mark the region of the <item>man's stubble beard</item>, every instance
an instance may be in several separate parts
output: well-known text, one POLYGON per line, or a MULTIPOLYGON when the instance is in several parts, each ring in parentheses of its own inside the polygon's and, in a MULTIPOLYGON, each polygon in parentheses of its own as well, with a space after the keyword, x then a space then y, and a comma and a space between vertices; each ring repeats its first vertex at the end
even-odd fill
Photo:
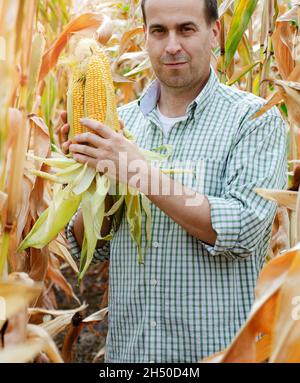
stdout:
POLYGON ((163 72, 165 71, 157 69, 157 73, 154 68, 154 71, 156 75, 156 76, 161 83, 169 88, 173 88, 175 89, 179 88, 182 89, 186 89, 192 86, 195 79, 191 73, 183 75, 180 74, 180 70, 177 70, 177 74, 171 75, 173 76, 168 76, 164 73, 163 72))

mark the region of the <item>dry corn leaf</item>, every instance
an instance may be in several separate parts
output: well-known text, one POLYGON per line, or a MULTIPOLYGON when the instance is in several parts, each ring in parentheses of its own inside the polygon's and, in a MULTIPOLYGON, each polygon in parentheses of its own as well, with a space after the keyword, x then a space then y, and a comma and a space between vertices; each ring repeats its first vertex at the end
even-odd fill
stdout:
POLYGON ((103 320, 106 316, 108 312, 108 308, 106 307, 94 313, 87 317, 82 320, 82 323, 86 323, 90 324, 93 323, 97 323, 103 320))
MULTIPOLYGON (((232 362, 255 362, 257 357, 256 340, 257 335, 263 333, 267 335, 272 333, 273 327, 276 323, 276 311, 280 292, 285 283, 288 283, 288 276, 295 257, 299 257, 300 251, 300 243, 283 254, 271 260, 265 265, 260 274, 255 291, 255 300, 246 322, 228 348, 223 352, 221 358, 219 353, 216 357, 217 361, 225 363, 232 362)), ((214 356, 210 357, 213 361, 214 356)), ((264 352, 264 357, 267 355, 264 352)))
POLYGON ((47 277, 56 285, 63 291, 64 291, 66 295, 72 298, 78 302, 80 304, 79 300, 75 294, 71 285, 65 278, 60 271, 58 267, 58 265, 53 265, 50 263, 47 270, 47 277))
POLYGON ((96 355, 93 360, 93 363, 97 363, 98 362, 98 358, 99 360, 104 354, 105 356, 106 347, 104 347, 106 346, 102 347, 96 355))
POLYGON ((56 240, 53 241, 49 243, 49 251, 60 257, 71 266, 71 267, 76 274, 78 273, 78 268, 76 263, 70 253, 67 247, 63 245, 56 240))
POLYGON ((0 192, 0 211, 2 211, 7 200, 7 194, 1 191, 0 192))
POLYGON ((292 46, 292 42, 293 36, 292 31, 290 27, 289 21, 285 20, 284 15, 277 19, 276 24, 276 28, 272 36, 272 41, 274 49, 274 52, 279 71, 283 79, 286 80, 294 68, 295 64, 293 57, 292 46))
MULTIPOLYGON (((284 100, 284 94, 283 89, 279 91, 274 93, 266 104, 257 112, 250 119, 254 119, 261 116, 265 113, 275 105, 279 104, 280 102, 284 100)), ((300 83, 300 64, 296 64, 296 65, 292 71, 289 75, 287 79, 289 81, 296 82, 300 83)), ((297 108, 296 112, 299 110, 298 106, 296 106, 297 108)))
POLYGON ((74 309, 58 310, 51 310, 43 308, 36 307, 32 308, 29 308, 28 311, 29 315, 34 315, 43 314, 52 316, 57 317, 66 315, 70 315, 72 316, 77 312, 85 310, 88 306, 88 305, 84 303, 80 306, 74 309))
MULTIPOLYGON (((255 342, 255 352, 256 358, 255 362, 258 363, 264 362, 268 359, 270 355, 271 345, 271 336, 269 335, 265 335, 255 342)), ((205 358, 200 361, 202 363, 220 363, 224 357, 226 350, 224 350, 205 358)))
POLYGON ((107 15, 103 15, 103 20, 99 28, 96 30, 95 35, 95 39, 102 45, 106 45, 109 41, 112 36, 113 30, 113 24, 111 20, 107 15))
POLYGON ((273 258, 279 255, 284 250, 290 248, 290 241, 289 237, 290 225, 288 212, 286 208, 282 206, 278 206, 277 213, 274 220, 272 228, 272 232, 269 253, 270 258, 273 258))
POLYGON ((300 300, 300 287, 299 283, 300 275, 300 249, 294 256, 293 261, 286 277, 285 283, 281 287, 277 302, 275 325, 272 334, 272 342, 270 362, 285 363, 300 363, 300 349, 299 345, 300 341, 300 312, 299 308, 300 300))
POLYGON ((63 331, 71 324, 74 313, 67 313, 69 314, 60 315, 55 318, 52 320, 43 323, 39 326, 41 327, 47 331, 52 338, 53 338, 63 331))
POLYGON ((0 296, 5 299, 5 306, 7 319, 8 318, 17 313, 25 307, 35 298, 40 294, 42 286, 41 284, 32 282, 31 286, 26 283, 23 283, 15 281, 0 281, 0 296))
POLYGON ((44 281, 45 278, 47 274, 49 256, 49 252, 48 248, 39 249, 31 248, 30 249, 30 266, 29 277, 35 281, 44 281))
POLYGON ((86 13, 77 17, 73 20, 66 26, 64 30, 47 51, 43 56, 42 65, 41 70, 39 76, 39 81, 42 81, 49 72, 56 64, 58 60, 60 54, 65 47, 71 34, 88 29, 89 31, 93 32, 97 31, 104 20, 103 15, 94 13, 86 13))
POLYGON ((281 205, 286 207, 294 211, 296 210, 296 204, 298 192, 294 191, 282 190, 275 190, 259 188, 255 188, 254 191, 261 196, 269 200, 274 201, 281 205))
POLYGON ((126 31, 123 35, 120 42, 118 56, 120 57, 125 51, 132 38, 140 34, 144 34, 143 27, 136 27, 136 28, 126 31))
MULTIPOLYGON (((21 201, 22 191, 21 185, 22 183, 26 152, 29 129, 29 127, 26 122, 26 115, 17 109, 13 108, 9 108, 9 126, 14 135, 13 142, 12 140, 10 148, 12 151, 10 164, 8 171, 10 172, 10 176, 7 175, 7 186, 5 192, 8 194, 6 215, 4 225, 11 225, 15 222, 18 205, 21 201)), ((0 276, 2 273, 0 269, 0 276)))
POLYGON ((49 335, 46 330, 41 327, 36 325, 28 324, 27 329, 27 338, 30 340, 35 340, 38 342, 39 340, 43 340, 43 346, 41 351, 45 353, 48 357, 51 362, 56 363, 63 363, 63 361, 61 357, 57 347, 55 343, 49 335))
POLYGON ((36 339, 32 340, 29 340, 19 345, 10 346, 0 351, 0 363, 24 363, 32 361, 37 354, 44 348, 45 344, 43 339, 36 339))
POLYGON ((102 321, 105 317, 108 311, 107 307, 83 319, 79 312, 75 314, 72 319, 72 322, 64 339, 63 349, 62 352, 63 358, 65 362, 69 362, 73 360, 72 349, 73 345, 76 341, 80 333, 84 326, 88 326, 96 324, 102 321))
POLYGON ((282 88, 282 94, 286 105, 288 109, 288 114, 290 122, 296 124, 300 129, 300 110, 299 106, 300 98, 300 83, 298 82, 278 80, 275 80, 274 83, 282 88))

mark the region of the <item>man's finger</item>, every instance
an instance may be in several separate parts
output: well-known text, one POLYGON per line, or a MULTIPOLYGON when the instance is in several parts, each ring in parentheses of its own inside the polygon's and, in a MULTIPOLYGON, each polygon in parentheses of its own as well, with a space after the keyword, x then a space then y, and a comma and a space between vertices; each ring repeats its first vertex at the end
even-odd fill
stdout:
POLYGON ((119 122, 120 130, 117 132, 120 133, 124 136, 124 132, 125 126, 123 120, 119 119, 119 122))
POLYGON ((95 133, 104 138, 111 138, 114 132, 113 133, 112 129, 97 121, 93 119, 86 118, 82 118, 81 120, 80 118, 80 123, 84 126, 94 131, 95 133))
POLYGON ((98 150, 92 147, 85 145, 75 144, 71 144, 69 148, 69 150, 73 153, 82 154, 89 157, 93 158, 97 158, 98 154, 98 150))
POLYGON ((61 129, 61 133, 64 135, 68 134, 70 127, 71 126, 67 123, 63 125, 61 129))
POLYGON ((60 131, 61 135, 61 143, 64 144, 67 140, 68 142, 68 135, 70 127, 70 125, 69 124, 65 124, 61 127, 60 131))
POLYGON ((120 119, 119 120, 120 129, 123 130, 125 128, 124 121, 120 119))
POLYGON ((67 122, 67 112, 66 111, 62 111, 60 116, 63 123, 66 124, 67 122))
POLYGON ((97 160, 88 156, 87 156, 83 154, 75 153, 74 152, 73 157, 76 161, 81 163, 83 164, 88 163, 88 165, 96 169, 97 167, 97 160))
POLYGON ((74 143, 78 143, 83 144, 81 143, 87 144, 96 148, 100 147, 101 146, 105 143, 105 140, 98 135, 94 133, 90 132, 85 132, 74 137, 74 143))
POLYGON ((68 154, 69 150, 69 146, 73 143, 72 142, 71 140, 67 140, 67 141, 63 143, 61 147, 64 154, 68 154))

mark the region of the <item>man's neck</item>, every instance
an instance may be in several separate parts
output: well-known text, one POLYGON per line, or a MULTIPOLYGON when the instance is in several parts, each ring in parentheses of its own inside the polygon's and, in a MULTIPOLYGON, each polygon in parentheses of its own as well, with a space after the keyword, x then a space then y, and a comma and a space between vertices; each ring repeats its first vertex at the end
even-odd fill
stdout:
POLYGON ((205 80, 199 83, 195 87, 184 89, 179 89, 166 87, 164 84, 160 83, 160 97, 158 103, 159 108, 162 114, 168 117, 179 117, 185 115, 188 106, 199 94, 202 90, 206 84, 209 78, 209 75, 205 80))

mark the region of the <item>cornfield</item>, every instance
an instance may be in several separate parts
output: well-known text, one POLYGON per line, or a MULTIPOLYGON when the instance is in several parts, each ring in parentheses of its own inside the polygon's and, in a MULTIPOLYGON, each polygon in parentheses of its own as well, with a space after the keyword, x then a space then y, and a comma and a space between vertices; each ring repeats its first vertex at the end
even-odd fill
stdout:
MULTIPOLYGON (((54 199, 57 190, 50 177, 44 178, 40 174, 51 173, 51 166, 46 160, 60 151, 61 135, 61 112, 67 109, 68 80, 70 67, 69 56, 74 38, 94 38, 102 44, 111 66, 117 105, 124 105, 138 98, 154 77, 144 44, 142 18, 139 0, 117 0, 108 2, 65 0, 0 0, 0 279, 0 362, 65 362, 76 361, 74 354, 76 342, 82 331, 105 338, 105 327, 100 331, 100 325, 107 318, 108 274, 108 262, 98 265, 95 273, 101 281, 102 301, 97 302, 98 311, 87 314, 88 300, 83 302, 77 296, 85 290, 87 281, 84 277, 79 284, 68 276, 81 272, 69 251, 63 229, 46 245, 39 248, 19 246, 54 199), (67 299, 70 308, 62 308, 61 301, 67 299)), ((276 105, 287 124, 288 149, 288 190, 256 190, 262 197, 278 202, 278 209, 272 230, 272 236, 264 267, 257 282, 255 302, 247 320, 229 347, 200 362, 300 362, 300 356, 300 283, 300 159, 300 3, 284 0, 219 0, 219 17, 221 21, 221 37, 219 46, 212 53, 212 64, 221 82, 264 98, 267 102, 254 118, 276 105)), ((106 347, 103 343, 94 356, 95 361, 103 356, 106 347)))

